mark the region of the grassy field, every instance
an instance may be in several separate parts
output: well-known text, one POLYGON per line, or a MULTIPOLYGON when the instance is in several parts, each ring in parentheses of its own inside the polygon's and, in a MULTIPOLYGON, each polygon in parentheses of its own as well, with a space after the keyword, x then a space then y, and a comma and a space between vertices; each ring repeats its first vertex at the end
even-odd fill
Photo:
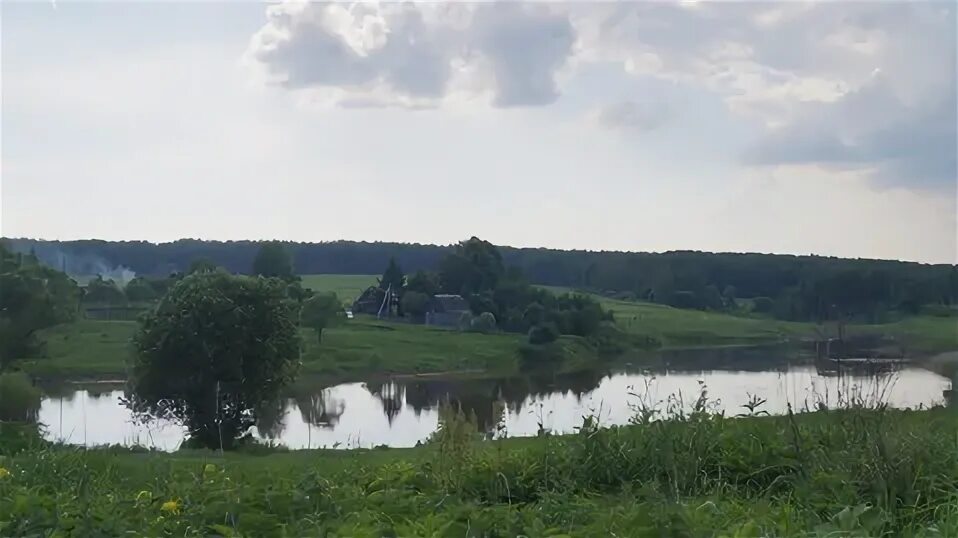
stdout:
MULTIPOLYGON (((518 348, 523 340, 523 335, 463 333, 404 323, 383 322, 361 317, 326 331, 322 345, 317 343, 313 332, 304 330, 303 373, 324 375, 332 381, 361 380, 377 374, 412 374, 430 372, 446 372, 499 374, 515 372, 518 348)), ((814 337, 817 331, 813 324, 738 317, 725 314, 679 309, 661 305, 599 298, 604 307, 612 310, 620 327, 633 334, 653 337, 667 347, 686 347, 755 344, 814 337)), ((129 342, 136 328, 136 322, 81 320, 44 331, 42 337, 46 344, 46 358, 25 361, 24 366, 31 373, 47 377, 84 378, 125 378, 127 361, 131 352, 129 342)), ((958 329, 954 318, 920 316, 885 325, 849 326, 849 333, 866 332, 879 333, 898 338, 911 350, 930 354, 958 349, 958 329)), ((565 337, 561 342, 568 356, 583 364, 595 359, 595 352, 581 340, 565 337)), ((343 287, 351 277, 325 278, 326 285, 343 287)))
MULTIPOLYGON (((624 301, 593 295, 606 309, 612 310, 620 327, 635 334, 654 336, 667 347, 704 346, 758 343, 817 337, 819 330, 827 330, 834 337, 835 327, 821 328, 812 323, 743 317, 720 313, 676 308, 659 304, 634 301, 624 301)), ((911 350, 925 353, 958 350, 958 319, 951 317, 939 317, 923 315, 910 317, 894 323, 874 325, 851 324, 847 326, 848 334, 875 333, 893 337, 904 343, 911 350)), ((548 287, 556 293, 572 292, 568 288, 548 287)))
MULTIPOLYGON (((515 372, 517 365, 517 350, 524 337, 514 334, 484 334, 453 331, 406 323, 391 323, 364 317, 359 317, 340 326, 325 330, 322 343, 318 342, 313 330, 301 329, 301 336, 304 344, 301 373, 309 375, 321 375, 331 382, 364 380, 373 375, 412 374, 444 372, 462 374, 506 374, 515 372)), ((38 376, 61 378, 99 378, 126 379, 127 362, 132 353, 131 340, 137 326, 136 322, 82 320, 77 322, 58 326, 45 332, 46 357, 23 361, 24 369, 38 376)), ((579 338, 564 337, 559 341, 565 348, 567 357, 584 361, 595 359, 594 351, 579 338)))
POLYGON ((680 420, 609 429, 596 429, 585 422, 580 434, 478 443, 469 422, 446 413, 435 441, 421 448, 353 451, 301 451, 285 453, 261 449, 222 456, 214 452, 184 451, 172 454, 114 449, 85 450, 39 444, 20 428, 0 424, 0 536, 171 536, 288 537, 311 536, 342 537, 688 536, 692 537, 827 536, 958 536, 958 419, 948 410, 912 412, 852 410, 783 417, 734 419, 697 414, 680 420))
POLYGON ((311 289, 316 292, 335 292, 340 299, 346 304, 350 304, 364 291, 370 286, 376 285, 378 275, 350 275, 328 274, 301 275, 303 287, 311 289))

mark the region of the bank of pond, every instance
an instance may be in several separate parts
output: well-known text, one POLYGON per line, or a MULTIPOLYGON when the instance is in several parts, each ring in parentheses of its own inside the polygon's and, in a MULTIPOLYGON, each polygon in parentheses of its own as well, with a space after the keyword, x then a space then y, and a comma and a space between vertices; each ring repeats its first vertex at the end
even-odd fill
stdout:
POLYGON ((853 408, 765 417, 731 418, 703 410, 684 413, 670 420, 603 428, 590 418, 580 420, 574 434, 484 442, 475 420, 444 406, 439 428, 421 447, 404 449, 280 451, 252 446, 234 453, 186 449, 172 453, 117 447, 85 449, 43 442, 24 427, 0 424, 0 536, 218 536, 227 537, 336 536, 341 537, 676 536, 955 536, 958 531, 958 420, 950 409, 915 411, 853 408))
MULTIPOLYGON (((626 425, 642 414, 662 420, 705 404, 710 412, 727 415, 800 413, 822 409, 887 407, 903 409, 926 409, 943 404, 952 382, 946 377, 915 365, 901 364, 835 370, 792 357, 779 348, 730 348, 726 349, 675 351, 658 355, 654 365, 623 365, 602 369, 584 369, 568 372, 530 372, 502 377, 470 376, 401 376, 329 385, 320 377, 304 376, 275 403, 257 411, 258 421, 251 434, 257 441, 297 449, 327 447, 331 448, 412 447, 427 440, 440 427, 440 406, 449 404, 475 418, 478 431, 490 438, 537 436, 545 433, 572 434, 587 416, 603 426, 626 425)), ((47 440, 80 445, 134 445, 170 451, 178 449, 184 441, 185 429, 169 421, 136 422, 124 402, 126 395, 123 383, 60 383, 46 385, 38 416, 47 440)))

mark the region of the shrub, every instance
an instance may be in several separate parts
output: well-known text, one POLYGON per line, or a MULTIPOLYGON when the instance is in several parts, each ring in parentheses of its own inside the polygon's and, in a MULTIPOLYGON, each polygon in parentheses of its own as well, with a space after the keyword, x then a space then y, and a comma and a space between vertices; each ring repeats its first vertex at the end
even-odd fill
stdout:
POLYGON ((547 344, 555 341, 558 337, 558 330, 554 323, 544 323, 531 328, 528 333, 528 344, 538 345, 547 344))
POLYGON ((32 422, 36 420, 40 409, 41 395, 40 390, 33 386, 28 377, 24 373, 15 372, 0 374, 0 420, 19 422, 32 422))
POLYGON ((494 332, 496 329, 496 317, 490 312, 484 312, 477 317, 472 319, 470 324, 470 328, 473 332, 486 333, 494 332))
POLYGON ((753 302, 753 306, 752 311, 759 313, 770 313, 774 306, 774 302, 771 298, 767 297, 755 297, 752 302, 753 302))
POLYGON ((545 366, 553 366, 562 362, 565 357, 565 352, 563 346, 556 342, 538 345, 536 344, 524 343, 518 347, 518 351, 520 359, 520 368, 524 370, 530 370, 545 366))

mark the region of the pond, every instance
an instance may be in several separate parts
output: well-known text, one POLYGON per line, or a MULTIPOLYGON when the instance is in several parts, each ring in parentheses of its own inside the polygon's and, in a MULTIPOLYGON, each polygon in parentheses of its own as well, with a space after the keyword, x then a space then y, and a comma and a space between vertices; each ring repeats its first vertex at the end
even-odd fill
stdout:
MULTIPOLYGON (((602 425, 627 424, 640 408, 656 408, 662 417, 669 408, 690 410, 703 392, 710 409, 732 415, 748 412, 745 407, 754 396, 766 400, 757 410, 774 414, 785 413, 790 405, 797 412, 825 406, 830 408, 858 404, 885 403, 896 408, 920 408, 943 403, 943 391, 951 386, 950 380, 918 367, 905 366, 892 369, 837 372, 818 368, 813 364, 769 359, 755 353, 699 351, 662 355, 654 366, 561 374, 538 373, 499 379, 465 380, 413 378, 373 383, 348 383, 329 387, 303 382, 276 408, 262 417, 253 434, 291 448, 366 448, 375 446, 408 447, 426 439, 437 428, 439 402, 454 402, 475 416, 481 430, 511 437, 536 435, 541 428, 557 433, 573 433, 586 416, 596 417, 602 425)), ((139 445, 175 451, 183 440, 183 428, 171 423, 135 424, 120 399, 125 396, 121 387, 61 391, 44 397, 39 418, 48 439, 90 446, 106 444, 139 445)))

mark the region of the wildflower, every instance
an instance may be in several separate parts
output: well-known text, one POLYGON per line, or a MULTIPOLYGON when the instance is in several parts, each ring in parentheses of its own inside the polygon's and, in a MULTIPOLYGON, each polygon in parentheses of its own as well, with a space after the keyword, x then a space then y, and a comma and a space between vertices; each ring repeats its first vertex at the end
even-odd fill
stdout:
POLYGON ((163 503, 160 508, 161 511, 174 515, 179 514, 181 505, 179 500, 170 500, 163 503))
POLYGON ((11 475, 10 471, 3 467, 0 467, 0 479, 3 479, 8 477, 11 475))

